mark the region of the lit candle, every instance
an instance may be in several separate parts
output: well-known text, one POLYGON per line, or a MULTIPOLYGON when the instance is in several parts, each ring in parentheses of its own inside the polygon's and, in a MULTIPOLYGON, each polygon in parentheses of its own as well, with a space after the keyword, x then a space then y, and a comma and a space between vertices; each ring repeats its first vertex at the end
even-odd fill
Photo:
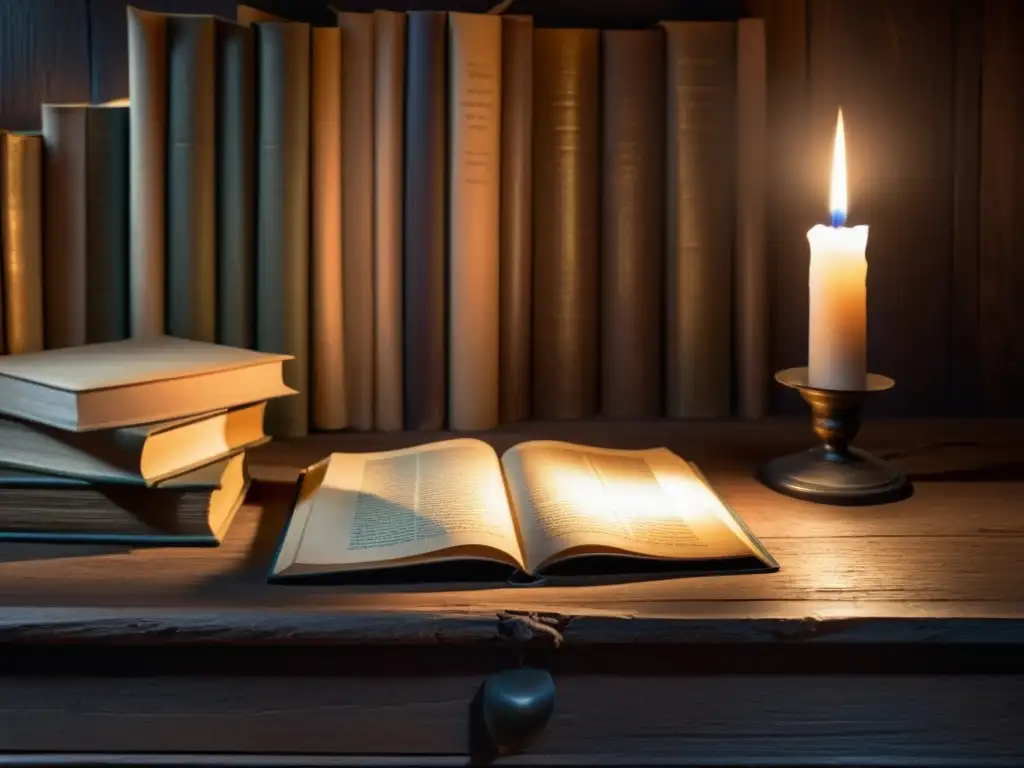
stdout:
POLYGON ((867 317, 866 285, 867 263, 865 254, 869 228, 863 225, 850 228, 844 226, 847 209, 847 189, 844 129, 841 109, 837 121, 832 168, 830 199, 832 226, 816 225, 806 234, 810 245, 808 381, 812 387, 834 390, 859 390, 864 388, 866 380, 866 351, 867 317))

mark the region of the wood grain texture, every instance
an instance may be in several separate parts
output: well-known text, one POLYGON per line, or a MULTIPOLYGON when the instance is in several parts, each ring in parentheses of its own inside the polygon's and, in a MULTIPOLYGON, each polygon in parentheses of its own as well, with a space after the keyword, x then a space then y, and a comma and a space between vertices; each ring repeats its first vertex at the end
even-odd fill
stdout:
POLYGON ((8 0, 0 4, 0 122, 3 128, 15 130, 35 130, 41 127, 40 105, 44 102, 68 103, 89 101, 89 39, 83 32, 88 26, 88 0, 8 0))
POLYGON ((1024 350, 1020 342, 1020 331, 1024 318, 1018 298, 1024 290, 1024 236, 1020 233, 1021 191, 1024 187, 1024 154, 1020 149, 1024 126, 1024 103, 1019 86, 1024 69, 1024 57, 1019 46, 1020 30, 1024 28, 1024 9, 1019 4, 988 1, 984 5, 981 130, 980 227, 978 289, 978 330, 983 403, 987 412, 1024 413, 1024 405, 1019 394, 1024 383, 1024 350))
POLYGON ((897 505, 860 510, 816 506, 775 495, 752 479, 753 470, 773 455, 807 445, 805 423, 767 421, 748 424, 605 423, 525 423, 483 434, 499 451, 525 439, 547 438, 626 448, 665 445, 699 464, 728 503, 736 509, 783 566, 779 574, 667 580, 633 584, 527 589, 488 585, 268 586, 264 580, 284 522, 290 490, 278 484, 333 450, 378 450, 425 442, 439 436, 425 433, 322 435, 291 443, 273 443, 254 452, 252 470, 260 484, 219 550, 128 550, 115 547, 0 545, 0 644, 41 642, 165 644, 198 643, 434 645, 452 643, 493 644, 498 610, 552 611, 572 618, 566 631, 566 644, 689 642, 796 643, 863 642, 1024 643, 1024 577, 1017 565, 1023 528, 1016 502, 1024 457, 1024 422, 873 422, 866 427, 862 445, 896 461, 915 480, 915 497, 897 505))
POLYGON ((953 265, 949 220, 953 207, 953 8, 951 0, 868 0, 856 3, 822 0, 809 4, 809 77, 811 100, 808 149, 820 191, 819 223, 826 220, 831 150, 838 107, 842 107, 845 121, 850 207, 848 224, 868 224, 868 362, 871 370, 892 376, 898 385, 884 406, 906 415, 943 413, 948 404, 950 316, 950 276, 953 265))
MULTIPOLYGON (((608 674, 558 676, 556 712, 524 759, 541 763, 595 755, 633 765, 633 755, 678 765, 727 765, 860 764, 866 734, 871 734, 870 754, 886 765, 965 763, 1005 764, 1024 757, 1024 738, 1014 718, 1004 715, 1024 705, 1020 676, 905 676, 875 674, 855 676, 737 675, 724 679, 715 676, 677 675, 625 677, 608 674)), ((0 692, 8 703, 0 709, 0 746, 6 752, 48 750, 261 753, 291 751, 313 755, 334 754, 440 755, 469 752, 471 702, 481 682, 481 675, 442 676, 422 675, 372 678, 264 676, 246 678, 137 676, 119 680, 28 677, 0 681, 0 692)))

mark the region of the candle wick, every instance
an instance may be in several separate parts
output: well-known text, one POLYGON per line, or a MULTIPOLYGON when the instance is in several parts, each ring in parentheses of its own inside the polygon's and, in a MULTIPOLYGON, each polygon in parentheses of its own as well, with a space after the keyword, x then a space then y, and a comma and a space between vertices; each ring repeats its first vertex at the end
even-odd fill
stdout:
POLYGON ((831 219, 832 227, 836 228, 844 226, 845 221, 845 213, 840 210, 833 210, 831 213, 831 219))

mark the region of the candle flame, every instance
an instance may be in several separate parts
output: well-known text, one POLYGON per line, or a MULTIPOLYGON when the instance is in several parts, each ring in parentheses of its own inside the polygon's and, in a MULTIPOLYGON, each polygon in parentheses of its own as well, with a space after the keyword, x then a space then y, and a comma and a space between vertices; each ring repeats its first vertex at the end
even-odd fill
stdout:
POLYGON ((831 176, 830 197, 830 208, 833 226, 841 226, 845 221, 847 210, 847 175, 844 125, 842 111, 840 107, 838 114, 835 135, 831 176))

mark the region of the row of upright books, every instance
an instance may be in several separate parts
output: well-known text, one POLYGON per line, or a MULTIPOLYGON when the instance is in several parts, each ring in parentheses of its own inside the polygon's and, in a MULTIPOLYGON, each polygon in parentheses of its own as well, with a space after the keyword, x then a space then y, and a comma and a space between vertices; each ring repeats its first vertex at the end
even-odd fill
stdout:
MULTIPOLYGON (((299 393, 268 412, 268 432, 291 437, 313 429, 482 429, 525 418, 762 416, 766 412, 768 291, 764 252, 764 38, 762 22, 667 22, 647 30, 541 29, 529 17, 423 11, 338 12, 335 27, 312 27, 239 6, 237 21, 128 9, 130 103, 43 108, 43 177, 41 287, 18 288, 17 245, 3 249, 9 297, 8 332, 14 352, 34 310, 44 316, 47 347, 161 333, 291 355, 285 378, 299 393)), ((16 194, 8 182, 5 204, 17 207, 16 194)))

